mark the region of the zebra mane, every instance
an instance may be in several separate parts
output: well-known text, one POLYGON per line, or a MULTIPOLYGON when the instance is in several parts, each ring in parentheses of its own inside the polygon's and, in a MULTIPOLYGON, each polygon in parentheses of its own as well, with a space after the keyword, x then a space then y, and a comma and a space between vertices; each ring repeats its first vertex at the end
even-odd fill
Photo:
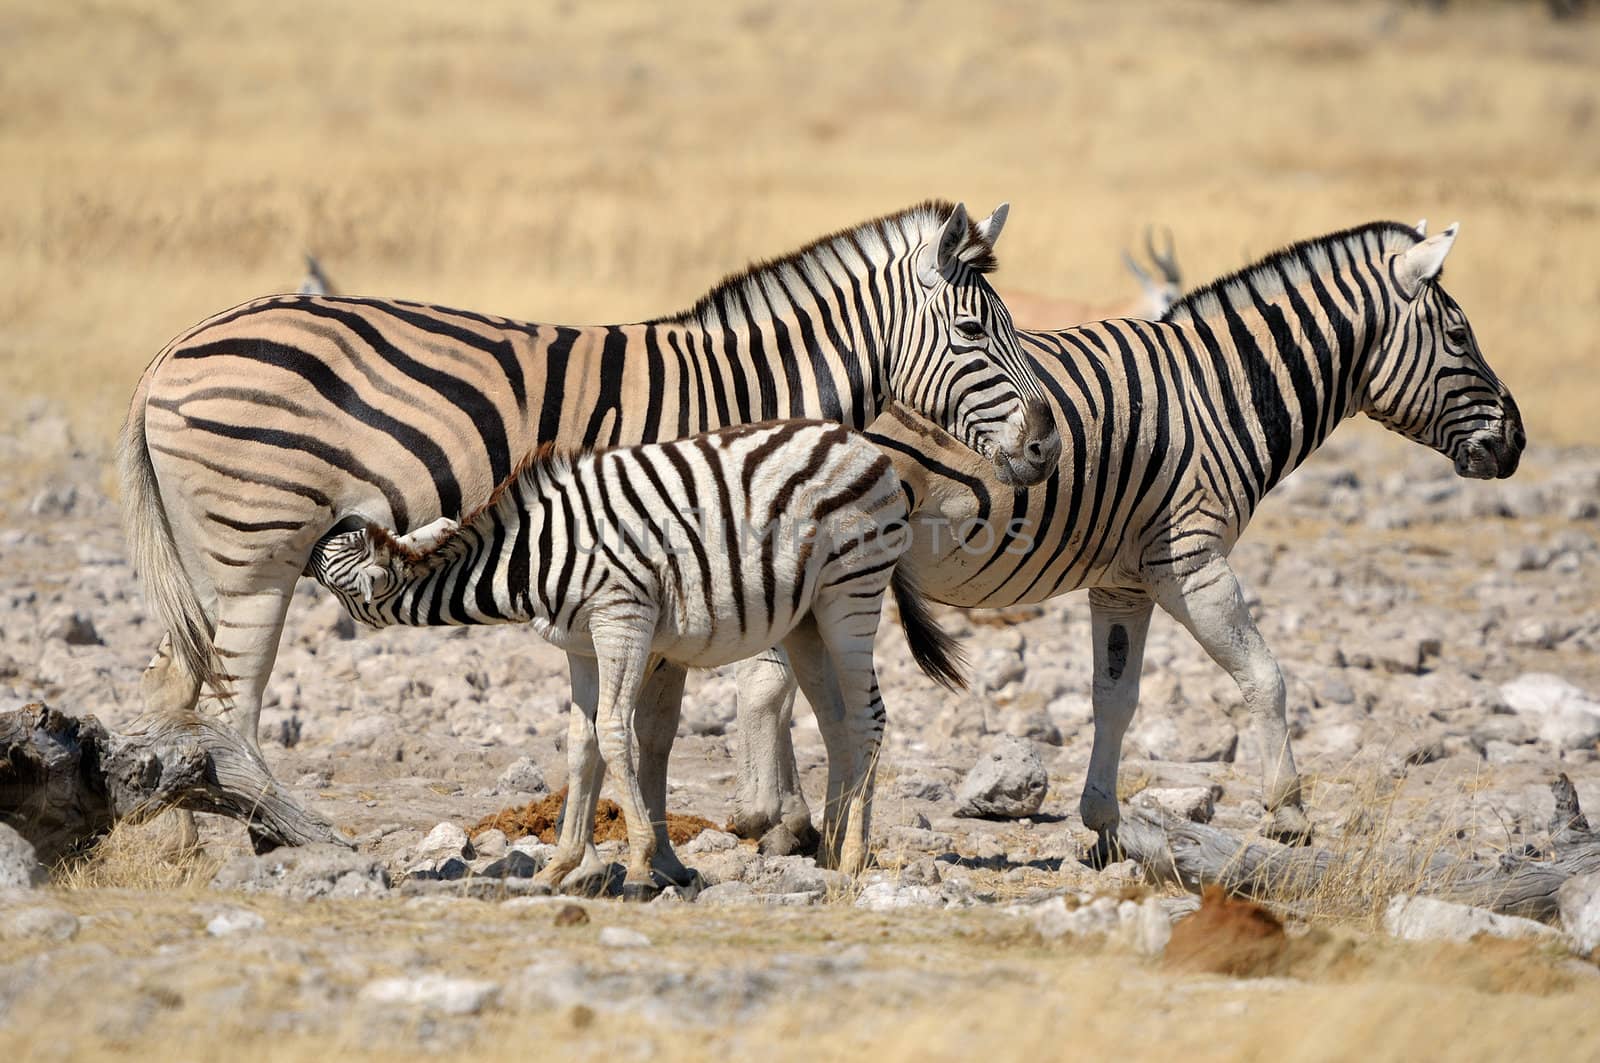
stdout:
MULTIPOLYGON (((945 200, 930 199, 914 206, 825 235, 788 254, 756 262, 741 271, 727 276, 687 310, 651 320, 647 324, 708 324, 744 320, 746 306, 764 306, 780 281, 791 280, 790 288, 804 290, 807 284, 825 290, 842 278, 843 267, 864 257, 880 265, 935 237, 956 207, 945 200)), ((969 217, 967 236, 957 254, 969 269, 986 275, 998 267, 993 247, 969 217)))
POLYGON ((1375 241, 1379 250, 1414 246, 1421 238, 1411 225, 1383 220, 1300 241, 1277 250, 1253 263, 1190 291, 1171 306, 1161 320, 1170 322, 1204 318, 1219 309, 1224 300, 1231 305, 1251 300, 1247 287, 1264 297, 1282 294, 1285 284, 1303 281, 1314 272, 1321 273, 1330 266, 1330 248, 1341 246, 1358 258, 1370 239, 1375 241))
POLYGON ((491 492, 485 502, 462 517, 455 526, 424 549, 417 549, 404 542, 390 530, 376 523, 368 522, 367 532, 376 544, 387 548, 390 553, 403 559, 408 567, 422 566, 429 567, 447 558, 447 551, 464 533, 479 524, 486 514, 497 507, 514 484, 525 477, 531 482, 561 480, 570 473, 575 459, 591 452, 560 450, 554 443, 546 442, 539 445, 518 464, 491 492))

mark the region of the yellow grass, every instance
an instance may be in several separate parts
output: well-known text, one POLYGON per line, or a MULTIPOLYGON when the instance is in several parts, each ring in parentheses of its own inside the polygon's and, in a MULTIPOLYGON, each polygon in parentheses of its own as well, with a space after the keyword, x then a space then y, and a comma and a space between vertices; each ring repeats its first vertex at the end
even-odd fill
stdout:
POLYGON ((7 55, 0 73, 0 383, 14 416, 35 393, 63 402, 86 440, 109 440, 140 368, 169 337, 209 313, 297 281, 300 251, 313 248, 346 287, 553 321, 630 320, 683 306, 725 272, 828 230, 933 195, 1014 206, 1000 281, 1023 290, 1109 301, 1131 292, 1117 255, 1151 221, 1172 226, 1189 278, 1200 281, 1290 239, 1380 217, 1465 223, 1447 280, 1475 321, 1483 346, 1523 402, 1534 443, 1600 440, 1592 416, 1600 391, 1590 367, 1600 295, 1600 21, 1554 26, 1531 4, 1457 4, 1442 18, 1401 4, 1064 4, 1036 0, 983 9, 949 0, 909 4, 394 2, 177 5, 159 0, 61 1, 0 10, 7 55))

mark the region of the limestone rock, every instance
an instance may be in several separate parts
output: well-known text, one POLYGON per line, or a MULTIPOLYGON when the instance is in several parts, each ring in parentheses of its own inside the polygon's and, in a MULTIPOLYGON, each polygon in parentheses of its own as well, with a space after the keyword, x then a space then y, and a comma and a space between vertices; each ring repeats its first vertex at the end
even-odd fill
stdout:
POLYGON ((7 824, 0 823, 0 890, 25 890, 45 885, 48 881, 48 873, 38 860, 33 845, 7 824))
POLYGON ((963 782, 957 794, 958 804, 955 815, 976 818, 1019 818, 1033 815, 1041 809, 1048 787, 1048 777, 1043 764, 1032 743, 1025 739, 1007 735, 989 736, 984 743, 980 757, 963 782))
POLYGON ((1535 938, 1558 939, 1560 934, 1552 928, 1533 920, 1497 914, 1488 910, 1428 897, 1397 895, 1390 901, 1384 917, 1385 932, 1405 940, 1444 940, 1462 942, 1482 934, 1504 938, 1535 938))

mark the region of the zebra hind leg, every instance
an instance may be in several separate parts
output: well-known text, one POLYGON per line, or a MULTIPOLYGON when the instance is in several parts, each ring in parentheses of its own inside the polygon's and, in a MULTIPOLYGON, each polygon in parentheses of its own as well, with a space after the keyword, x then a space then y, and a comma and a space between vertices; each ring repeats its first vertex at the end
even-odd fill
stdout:
POLYGON ((1096 589, 1090 591, 1094 670, 1092 689, 1094 724, 1091 754, 1079 811, 1084 825, 1098 834, 1098 842, 1089 862, 1102 866, 1119 858, 1117 835, 1120 819, 1117 788, 1123 739, 1137 709, 1143 656, 1153 604, 1147 593, 1134 589, 1096 589))
POLYGON ((1288 844, 1305 845, 1311 841, 1311 824, 1303 808, 1301 783, 1294 761, 1286 719, 1286 689, 1278 664, 1250 615, 1237 580, 1226 560, 1217 559, 1191 576, 1164 586, 1157 594, 1164 609, 1185 626, 1218 665, 1236 681, 1257 733, 1263 772, 1263 802, 1270 815, 1262 830, 1270 837, 1288 844))
POLYGON ((742 663, 738 670, 738 794, 733 824, 736 833, 745 838, 760 838, 762 851, 771 855, 813 854, 821 840, 799 786, 791 729, 797 683, 788 658, 780 646, 742 663))
POLYGON ((877 616, 862 611, 859 599, 841 598, 837 610, 818 603, 815 622, 802 623, 784 643, 802 689, 814 709, 828 754, 828 784, 818 864, 854 875, 864 870, 870 857, 870 823, 874 776, 886 719, 871 658, 877 616))
POLYGON ((662 660, 651 672, 639 696, 639 708, 633 724, 639 750, 638 778, 656 838, 656 848, 652 864, 655 874, 667 882, 697 892, 702 882, 698 873, 682 864, 674 850, 667 829, 667 768, 679 721, 686 672, 683 668, 662 660))

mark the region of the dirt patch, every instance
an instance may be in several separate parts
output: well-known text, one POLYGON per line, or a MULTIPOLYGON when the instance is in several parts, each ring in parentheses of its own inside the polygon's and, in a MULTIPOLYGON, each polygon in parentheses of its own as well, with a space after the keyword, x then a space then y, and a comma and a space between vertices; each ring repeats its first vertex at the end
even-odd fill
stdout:
MULTIPOLYGON (((487 830, 500 829, 510 841, 531 835, 548 844, 554 844, 558 835, 561 809, 567 792, 564 788, 538 801, 503 809, 481 820, 468 830, 472 838, 487 830)), ((618 804, 610 799, 600 799, 595 818, 594 842, 616 840, 625 841, 627 836, 624 816, 618 804)), ((708 829, 714 830, 723 829, 703 817, 668 813, 668 835, 673 845, 681 845, 708 829)))
POLYGON ((1240 976, 1252 976, 1276 973, 1281 966, 1289 948, 1282 922, 1268 910, 1253 902, 1229 898, 1219 886, 1209 886, 1204 892, 1200 908, 1175 924, 1165 955, 1166 966, 1177 969, 1240 976))

